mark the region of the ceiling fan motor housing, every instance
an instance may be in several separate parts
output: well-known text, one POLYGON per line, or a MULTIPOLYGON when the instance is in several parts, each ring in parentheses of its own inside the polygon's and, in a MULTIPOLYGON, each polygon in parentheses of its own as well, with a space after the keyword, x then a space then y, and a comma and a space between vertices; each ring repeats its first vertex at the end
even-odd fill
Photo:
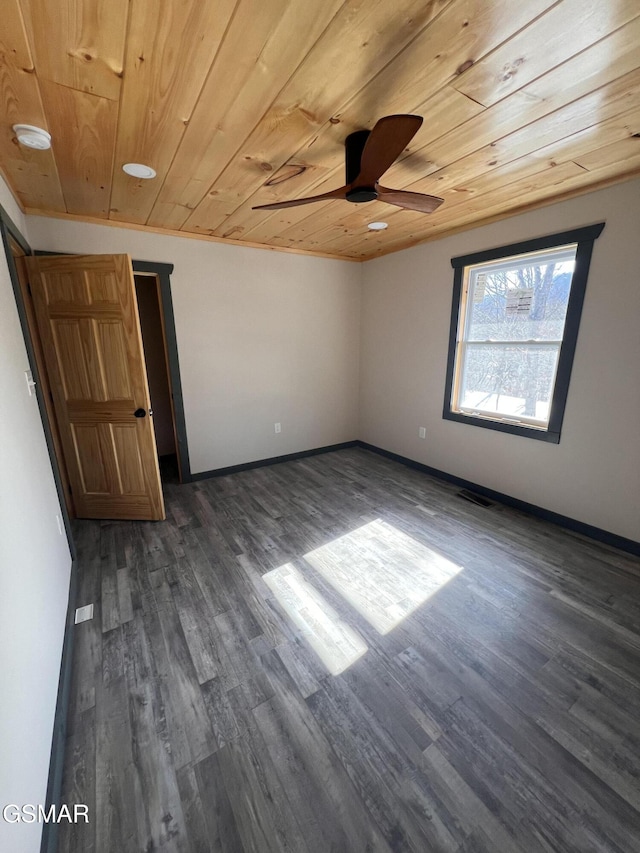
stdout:
POLYGON ((378 194, 374 187, 363 187, 346 192, 346 200, 356 203, 368 202, 378 198, 378 194))
MULTIPOLYGON (((361 130, 350 134, 345 140, 346 185, 351 185, 356 181, 361 169, 361 158, 366 142, 370 135, 370 131, 366 130, 361 130)), ((376 199, 378 195, 374 187, 358 187, 346 193, 346 199, 351 202, 360 203, 371 201, 376 199)))

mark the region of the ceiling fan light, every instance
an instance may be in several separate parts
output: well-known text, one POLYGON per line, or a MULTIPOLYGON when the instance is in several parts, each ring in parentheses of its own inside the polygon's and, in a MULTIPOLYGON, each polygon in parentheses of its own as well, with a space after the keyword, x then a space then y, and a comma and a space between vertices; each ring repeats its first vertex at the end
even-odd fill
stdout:
POLYGON ((123 171, 130 176, 142 179, 152 179, 156 177, 156 171, 151 167, 147 165, 138 163, 127 163, 122 166, 123 171))
POLYGON ((388 227, 388 223, 380 221, 375 221, 368 224, 368 229, 372 231, 380 231, 384 230, 388 227))
POLYGON ((17 124, 13 126, 13 130, 20 144, 26 147, 37 150, 46 150, 51 148, 51 135, 45 130, 36 126, 24 124, 17 124))

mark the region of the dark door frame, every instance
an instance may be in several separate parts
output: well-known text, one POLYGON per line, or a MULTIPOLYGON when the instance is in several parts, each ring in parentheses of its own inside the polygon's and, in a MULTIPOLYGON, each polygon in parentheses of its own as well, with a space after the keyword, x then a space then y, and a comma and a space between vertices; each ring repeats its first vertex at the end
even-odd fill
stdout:
POLYGON ((76 559, 76 551, 61 473, 43 394, 43 387, 37 363, 17 269, 10 243, 11 238, 29 257, 33 253, 28 243, 2 206, 0 204, 0 230, 11 281, 28 358, 29 367, 36 383, 35 388, 37 401, 42 424, 66 534, 72 558, 76 559))

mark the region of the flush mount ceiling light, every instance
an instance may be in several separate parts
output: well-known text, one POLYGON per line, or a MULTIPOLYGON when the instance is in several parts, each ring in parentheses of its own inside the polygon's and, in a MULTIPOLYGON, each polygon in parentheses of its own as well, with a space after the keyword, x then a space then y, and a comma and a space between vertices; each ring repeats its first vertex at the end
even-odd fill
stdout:
POLYGON ((144 179, 151 179, 156 177, 156 171, 149 166, 138 163, 127 163, 122 166, 124 172, 133 177, 144 179))
POLYGON ((13 126, 13 130, 20 144, 26 147, 38 150, 45 150, 51 148, 51 135, 44 129, 34 126, 23 124, 17 124, 13 126))
POLYGON ((368 224, 368 229, 374 231, 380 231, 384 230, 388 227, 388 223, 379 221, 375 221, 368 224))

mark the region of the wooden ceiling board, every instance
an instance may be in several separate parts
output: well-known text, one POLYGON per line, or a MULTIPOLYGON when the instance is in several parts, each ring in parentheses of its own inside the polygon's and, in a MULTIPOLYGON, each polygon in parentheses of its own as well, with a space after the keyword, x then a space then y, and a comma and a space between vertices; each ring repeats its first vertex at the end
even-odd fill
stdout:
MULTIPOLYGON (((289 230, 299 222, 320 213, 329 218, 335 216, 335 207, 323 203, 309 208, 293 208, 277 211, 254 211, 247 209, 251 204, 275 201, 285 197, 298 197, 320 193, 339 187, 345 181, 345 163, 344 140, 348 134, 360 128, 360 123, 350 124, 348 118, 333 125, 330 121, 311 143, 291 158, 291 163, 304 165, 307 171, 281 186, 263 187, 224 223, 225 230, 235 226, 243 228, 243 236, 267 242, 289 230)), ((395 169, 400 169, 397 185, 404 186, 424 172, 429 165, 421 156, 411 156, 430 139, 437 138, 447 129, 456 126, 485 109, 450 87, 444 87, 417 108, 412 107, 412 112, 425 116, 425 122, 395 169)), ((381 109, 386 115, 402 110, 402 103, 388 98, 381 109)), ((345 108, 344 114, 348 116, 351 108, 345 108)))
MULTIPOLYGON (((415 111, 425 117, 425 123, 402 157, 393 168, 396 186, 406 186, 431 166, 418 152, 417 146, 431 137, 436 138, 446 129, 458 126, 485 109, 450 87, 444 87, 415 111)), ((334 216, 328 203, 310 208, 303 207, 272 211, 256 211, 245 215, 246 228, 243 236, 262 242, 267 242, 289 230, 298 223, 314 215, 323 214, 325 219, 334 216)), ((317 183, 307 187, 302 184, 302 177, 287 181, 286 190, 293 197, 329 190, 338 186, 345 180, 344 147, 337 143, 334 161, 334 168, 317 183)), ((298 162, 303 158, 294 158, 294 162, 298 162)))
MULTIPOLYGON (((456 204, 445 227, 448 234, 504 218, 505 203, 510 204, 512 215, 542 206, 551 200, 560 201, 615 183, 617 165, 619 175, 619 163, 594 167, 598 157, 595 151, 593 169, 589 170, 572 161, 557 165, 552 169, 545 169, 509 183, 503 187, 469 200, 467 204, 456 204), (522 202, 518 205, 513 205, 513 198, 522 202)), ((442 237, 442 225, 434 224, 425 236, 423 229, 419 222, 415 222, 413 234, 407 228, 401 236, 392 235, 392 240, 377 243, 377 252, 372 248, 374 244, 366 236, 361 239, 359 245, 350 244, 348 250, 351 257, 361 257, 364 250, 368 258, 409 247, 426 239, 442 237)), ((640 154, 627 156, 624 162, 628 165, 628 178, 636 176, 640 161, 640 154)), ((631 154, 628 148, 622 153, 619 148, 617 153, 631 154)))
POLYGON ((562 0, 486 57, 476 63, 455 85, 463 93, 486 106, 490 106, 603 38, 638 15, 639 9, 637 0, 619 0, 604 3, 600 0, 562 0))
MULTIPOLYGON (((623 77, 639 68, 638 51, 640 44, 640 16, 592 47, 576 55, 531 83, 443 134, 424 150, 416 152, 429 162, 449 165, 461 158, 488 145, 497 146, 502 138, 523 128, 530 128, 538 120, 594 92, 600 92, 597 96, 599 103, 605 105, 608 98, 617 98, 627 85, 623 77), (608 90, 603 88, 612 82, 614 87, 608 90)), ((600 109, 598 104, 593 115, 594 122, 599 120, 600 109)), ((391 181, 394 177, 395 164, 387 174, 391 181)))
MULTIPOLYGON (((268 163, 273 171, 281 167, 303 146, 307 145, 350 97, 412 41, 417 30, 431 22, 442 7, 450 4, 453 0, 405 0, 393 16, 393 26, 390 28, 390 0, 349 0, 336 15, 244 143, 243 148, 226 167, 213 190, 195 210, 183 226, 185 230, 205 230, 216 234, 223 225, 226 231, 229 227, 228 219, 238 207, 261 203, 260 199, 247 201, 265 182, 264 170, 260 164, 268 163)), ((363 126, 372 126, 379 116, 371 116, 363 126)))
MULTIPOLYGON (((323 121, 318 131, 297 152, 288 151, 292 163, 306 163, 314 157, 308 142, 317 150, 332 152, 332 163, 325 163, 321 175, 332 172, 340 186, 344 171, 344 138, 354 130, 372 126, 380 115, 398 112, 412 112, 445 84, 456 77, 462 64, 461 58, 473 53, 483 55, 518 29, 527 18, 508 0, 495 0, 490 6, 480 0, 457 0, 449 3, 402 47, 388 62, 379 62, 380 70, 373 75, 369 69, 370 79, 358 90, 357 75, 351 69, 345 92, 346 102, 329 105, 324 109, 317 103, 305 102, 305 108, 323 121), (331 118, 341 120, 340 125, 331 124, 331 118), (488 26, 487 17, 498 22, 488 26), (416 63, 417 57, 425 57, 421 63, 416 63), (365 118, 373 112, 377 112, 372 119, 365 118)), ((248 186, 243 193, 249 197, 216 226, 211 225, 213 232, 219 235, 235 227, 241 227, 252 206, 287 197, 279 193, 265 193, 257 182, 258 192, 251 197, 248 186)), ((308 195, 324 191, 325 183, 318 187, 314 168, 308 168, 296 191, 308 195)), ((537 13, 551 5, 552 0, 535 0, 527 8, 537 13)), ((298 86, 296 74, 293 83, 295 96, 308 85, 305 77, 298 86)), ((189 222, 197 221, 200 209, 194 212, 189 222)), ((423 134, 426 129, 421 129, 416 140, 423 134)), ((389 4, 386 0, 385 7, 388 15, 389 4)))
MULTIPOLYGON (((446 231, 450 210, 463 200, 458 194, 470 192, 469 182, 485 175, 487 188, 493 180, 499 185, 507 173, 500 168, 530 155, 548 159, 550 169, 560 150, 564 152, 563 160, 568 159, 580 133, 589 128, 596 129, 601 123, 606 131, 610 121, 626 117, 630 107, 640 103, 640 70, 635 70, 541 118, 527 126, 472 152, 440 170, 435 171, 424 178, 406 185, 411 191, 426 192, 447 197, 447 204, 430 216, 427 225, 430 230, 443 222, 442 231, 446 231)), ((400 237, 404 230, 413 233, 414 224, 408 213, 387 208, 384 218, 394 230, 394 235, 400 237)), ((445 151, 447 142, 439 141, 438 145, 445 151)), ((455 146, 455 139, 450 139, 449 145, 455 146)), ((483 137, 479 132, 476 137, 479 142, 483 137)), ((582 148, 578 146, 575 153, 582 153, 582 148)), ((440 154, 436 149, 434 160, 440 154)))
MULTIPOLYGON (((303 0, 250 0, 242 4, 242 14, 235 15, 203 89, 201 96, 149 219, 149 224, 182 226, 227 165, 238 152, 239 145, 251 132, 343 4, 345 0, 335 0, 319 5, 303 0)), ((264 180, 273 170, 270 162, 257 160, 249 163, 264 180)))
POLYGON ((636 112, 631 126, 634 131, 633 135, 627 134, 620 139, 577 156, 574 161, 583 168, 591 172, 599 172, 607 170, 621 162, 629 164, 640 159, 640 115, 636 112))
MULTIPOLYGON (((628 46, 640 43, 640 17, 607 40, 606 51, 617 60, 603 68, 597 61, 602 51, 585 51, 566 63, 566 68, 554 69, 538 81, 469 119, 430 143, 414 151, 413 158, 419 160, 424 177, 414 181, 399 171, 407 161, 401 161, 385 174, 385 184, 441 196, 479 174, 489 172, 508 162, 591 125, 626 111, 632 103, 640 103, 637 70, 624 73, 629 68, 637 68, 639 57, 628 46), (532 103, 527 113, 532 122, 522 128, 522 100, 532 103), (616 77, 606 85, 599 85, 621 72, 622 76, 616 77), (573 80, 573 85, 562 85, 562 80, 573 80), (597 74, 592 73, 594 67, 602 68, 597 74), (451 164, 438 169, 440 163, 451 164)), ((408 213, 384 206, 385 222, 406 222, 409 228, 414 228, 408 213)), ((447 218, 447 212, 456 197, 452 197, 424 224, 430 228, 434 221, 447 218)), ((319 225, 324 224, 322 211, 317 213, 306 212, 305 224, 313 230, 313 216, 319 225)), ((295 232, 286 230, 285 237, 295 237, 295 232)), ((416 140, 425 135, 422 129, 416 140)))
POLYGON ((640 105, 640 4, 632 0, 312 0, 5 0, 0 48, 0 93, 6 106, 0 141, 0 167, 21 204, 29 211, 279 249, 350 258, 368 258, 630 177, 639 172, 637 122, 640 105), (338 187, 344 180, 344 138, 355 129, 371 128, 382 115, 407 112, 425 116, 422 128, 384 178, 384 185, 442 196, 446 202, 433 214, 425 215, 376 202, 358 206, 337 200, 283 210, 251 210, 255 205, 320 193, 338 187), (53 133, 53 150, 38 153, 18 146, 10 127, 17 122, 41 125, 53 133), (147 182, 124 175, 120 166, 130 161, 146 163, 157 170, 157 179, 147 182), (387 231, 373 234, 365 226, 378 217, 390 223, 387 231))
MULTIPOLYGON (((529 185, 529 193, 526 202, 511 208, 511 215, 546 206, 551 200, 555 203, 579 196, 585 193, 604 188, 620 181, 620 163, 615 163, 589 171, 583 170, 574 176, 549 186, 529 185)), ((453 233, 504 219, 504 204, 502 200, 497 204, 493 204, 492 198, 483 199, 482 207, 475 203, 459 210, 465 210, 464 215, 452 217, 447 229, 447 234, 453 233)), ((631 179, 640 175, 640 156, 634 156, 624 161, 629 170, 622 175, 623 179, 631 179)), ((378 254, 384 254, 411 246, 423 241, 425 238, 421 233, 410 242, 403 240, 394 245, 387 244, 378 254)), ((431 236, 438 238, 442 236, 441 232, 437 232, 431 236)), ((513 192, 519 189, 513 185, 513 192)), ((522 195, 516 196, 519 200, 522 195)))
MULTIPOLYGON (((443 180, 450 185, 444 191, 448 198, 446 217, 439 210, 431 216, 428 224, 429 230, 445 233, 460 207, 464 206, 472 210, 473 199, 500 192, 506 187, 513 187, 513 183, 519 176, 524 177, 543 168, 551 174, 556 167, 584 154, 586 150, 590 151, 610 143, 611 139, 630 138, 637 130, 637 107, 633 110, 616 116, 609 121, 596 125, 590 123, 588 117, 581 123, 586 126, 578 130, 580 121, 572 126, 567 122, 567 136, 540 148, 527 143, 525 131, 518 131, 510 153, 504 156, 505 163, 483 171, 482 156, 486 164, 495 150, 491 147, 475 153, 451 167, 454 171, 453 175, 443 174, 443 180), (461 170, 464 166, 470 170, 462 176, 461 170), (463 183, 459 181, 462 177, 467 178, 463 183)), ((415 224, 406 216, 400 218, 396 212, 383 216, 393 230, 394 239, 413 239, 415 224)), ((354 250, 357 240, 350 242, 347 235, 344 242, 350 251, 354 250)), ((513 199, 506 195, 505 210, 513 205, 513 199)), ((634 139, 635 143, 640 151, 640 140, 634 139)), ((522 189, 518 188, 518 198, 522 198, 522 189)))
MULTIPOLYGON (((535 181, 535 190, 542 190, 574 177, 588 179, 583 171, 612 164, 611 157, 616 152, 624 163, 640 153, 640 141, 632 136, 640 131, 640 107, 629 112, 588 129, 494 170, 499 177, 500 190, 492 190, 498 184, 493 172, 481 176, 467 185, 464 192, 453 198, 449 205, 446 223, 434 215, 430 220, 430 232, 434 235, 448 229, 460 211, 468 212, 471 208, 481 213, 490 206, 494 213, 496 204, 508 204, 516 197, 529 196, 529 181, 535 181), (482 209, 474 206, 476 198, 483 204, 482 209)), ((358 220, 353 216, 349 222, 348 234, 331 240, 332 246, 348 251, 352 255, 357 255, 371 243, 366 232, 366 217, 358 220)), ((404 221, 402 229, 394 229, 393 241, 406 241, 408 245, 415 237, 414 229, 421 226, 419 218, 414 216, 412 223, 404 221)), ((320 249, 327 243, 317 231, 314 235, 314 247, 320 249)), ((390 220, 390 216, 384 216, 385 222, 390 220)))
MULTIPOLYGON (((431 111, 431 101, 409 109, 427 117, 425 123, 414 141, 414 156, 403 160, 389 171, 384 179, 387 185, 406 187, 410 186, 410 176, 407 172, 407 166, 415 162, 424 174, 438 170, 438 155, 434 156, 433 148, 425 148, 423 144, 434 138, 442 137, 445 130, 450 129, 450 135, 444 138, 442 147, 445 152, 441 162, 452 161, 465 153, 457 148, 457 128, 465 122, 453 109, 445 109, 451 98, 442 96, 456 91, 447 86, 438 91, 442 108, 431 111)), ((320 230, 325 227, 327 219, 336 218, 336 207, 344 208, 347 204, 338 202, 315 205, 311 208, 296 208, 275 213, 289 214, 279 231, 261 235, 255 229, 245 232, 255 239, 277 240, 282 246, 306 239, 313 230, 314 222, 320 230), (297 234, 295 225, 305 222, 297 234)), ((495 115, 468 124, 472 126, 466 137, 472 151, 477 146, 481 137, 477 129, 483 126, 489 140, 495 137, 497 128, 506 130, 500 116, 495 115)), ((291 197, 324 191, 341 182, 343 165, 341 163, 333 173, 332 180, 307 186, 296 180, 297 186, 291 192, 291 197)), ((556 78, 550 85, 546 99, 534 100, 534 107, 541 113, 552 111, 555 103, 561 103, 563 89, 556 78)), ((412 188, 419 191, 440 195, 443 188, 427 181, 424 185, 412 188)), ((228 229, 232 223, 240 226, 240 215, 246 220, 252 214, 238 211, 224 222, 228 229)), ((514 128, 522 124, 522 105, 518 102, 511 111, 514 118, 514 128)), ((368 204, 363 209, 369 221, 376 217, 368 204)), ((467 99, 462 99, 474 105, 474 115, 483 110, 481 106, 467 99)), ((393 112, 398 106, 394 103, 385 103, 386 111, 393 112)), ((396 211, 396 218, 405 218, 409 215, 404 211, 396 211)), ((298 162, 305 160, 300 151, 293 161, 298 162)), ((424 93, 424 83, 418 74, 418 82, 424 93)), ((445 17, 451 8, 439 18, 440 24, 445 17)), ((340 211, 337 215, 341 218, 349 214, 340 211)), ((254 217, 268 212, 256 211, 254 217)), ((390 67, 395 68, 398 63, 394 62, 390 67)), ((385 206, 382 212, 391 210, 385 206)), ((462 28, 464 34, 469 28, 462 28)), ((447 44, 451 42, 450 32, 447 44)))
POLYGON ((118 101, 120 95, 124 62, 124 51, 129 4, 127 0, 22 0, 22 7, 35 57, 38 77, 78 90, 118 101))
POLYGON ((125 74, 119 116, 111 205, 111 218, 142 223, 147 221, 187 125, 236 5, 236 0, 176 0, 160 3, 135 0, 131 8, 126 53, 125 74), (158 177, 152 181, 139 180, 125 174, 119 166, 128 162, 144 163, 155 169, 158 177))
POLYGON ((56 159, 67 212, 107 218, 109 213, 109 201, 118 110, 118 102, 42 79, 40 85, 47 108, 48 126, 53 137, 57 142, 56 159))
MULTIPOLYGON (((514 199, 522 199, 526 193, 529 201, 556 195, 569 181, 584 176, 586 171, 572 161, 550 169, 543 169, 534 174, 500 187, 484 197, 473 197, 464 204, 456 205, 450 219, 457 224, 461 221, 484 221, 498 210, 502 210, 506 201, 512 203, 514 199)), ((407 229, 402 237, 394 236, 385 246, 385 250, 414 245, 416 241, 416 232, 422 230, 420 222, 415 218, 413 233, 407 229)), ((438 234, 437 225, 432 225, 431 236, 438 234)), ((361 250, 350 250, 356 255, 360 254, 361 250)))
POLYGON ((18 144, 12 129, 15 123, 31 124, 48 129, 31 50, 21 9, 18 0, 5 0, 2 9, 2 28, 0 32, 0 96, 4 109, 0 139, 0 164, 21 206, 32 205, 56 212, 66 210, 55 160, 52 151, 33 151, 18 144))

